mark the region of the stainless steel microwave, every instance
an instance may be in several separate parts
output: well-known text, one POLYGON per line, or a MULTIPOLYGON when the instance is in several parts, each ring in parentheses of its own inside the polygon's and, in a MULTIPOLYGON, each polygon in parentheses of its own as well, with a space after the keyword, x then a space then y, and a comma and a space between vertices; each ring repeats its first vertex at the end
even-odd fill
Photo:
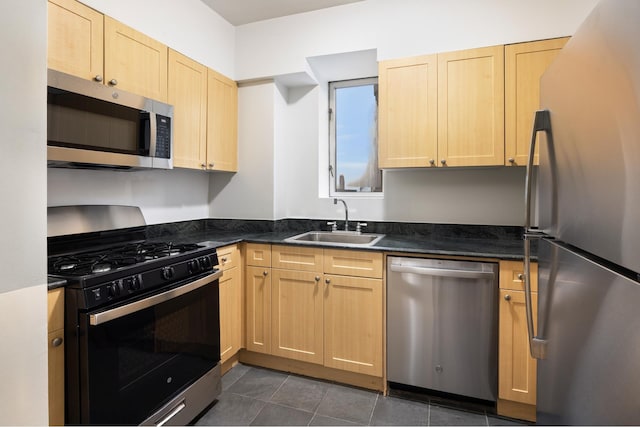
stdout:
POLYGON ((48 74, 47 113, 47 159, 49 167, 134 169, 151 168, 171 169, 173 165, 172 159, 173 145, 173 106, 78 77, 49 69, 48 74))

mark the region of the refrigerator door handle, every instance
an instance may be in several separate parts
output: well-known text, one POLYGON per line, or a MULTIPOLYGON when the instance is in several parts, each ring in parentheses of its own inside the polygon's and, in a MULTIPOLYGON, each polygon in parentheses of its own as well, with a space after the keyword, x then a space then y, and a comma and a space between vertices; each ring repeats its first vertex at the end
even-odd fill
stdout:
POLYGON ((535 113, 534 123, 527 165, 525 183, 525 225, 524 248, 524 271, 525 293, 525 302, 530 353, 533 358, 542 359, 546 358, 546 347, 547 341, 539 337, 535 336, 533 321, 533 314, 531 293, 530 272, 531 268, 530 263, 530 242, 532 238, 540 238, 540 234, 536 235, 536 231, 531 229, 531 202, 533 165, 538 131, 545 131, 549 136, 548 140, 552 142, 551 133, 551 124, 549 110, 540 110, 535 113))
POLYGON ((526 171, 525 184, 525 232, 529 232, 531 227, 531 200, 532 186, 533 164, 537 139, 536 138, 538 132, 543 131, 549 133, 550 135, 551 129, 550 115, 548 110, 540 110, 535 113, 534 122, 526 171))
POLYGON ((531 239, 540 239, 541 236, 537 235, 533 235, 525 233, 524 240, 524 273, 525 295, 525 304, 530 355, 534 358, 542 360, 546 358, 547 340, 541 337, 537 337, 535 334, 533 322, 533 310, 532 305, 530 273, 531 269, 530 250, 530 245, 531 239))

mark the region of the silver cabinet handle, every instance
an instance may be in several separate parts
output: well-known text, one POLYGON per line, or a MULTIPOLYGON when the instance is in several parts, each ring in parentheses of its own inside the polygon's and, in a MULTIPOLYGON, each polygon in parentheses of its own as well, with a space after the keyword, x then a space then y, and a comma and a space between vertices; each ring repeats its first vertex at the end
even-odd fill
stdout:
POLYGON ((485 271, 471 271, 463 270, 445 269, 426 267, 408 266, 393 264, 391 264, 391 271, 403 273, 411 273, 430 276, 464 278, 486 279, 494 277, 494 273, 485 271))
POLYGON ((315 276, 315 281, 318 282, 320 281, 320 276, 315 276))
POLYGON ((59 347, 63 342, 63 338, 59 337, 57 337, 53 339, 51 343, 53 347, 59 347))
POLYGON ((435 160, 434 159, 430 159, 429 162, 429 163, 432 167, 435 163, 435 160))
POLYGON ((108 85, 115 86, 118 84, 118 81, 115 79, 111 79, 108 83, 110 84, 108 85))
POLYGON ((214 167, 214 163, 209 163, 208 166, 209 168, 213 168, 214 167))
POLYGON ((222 263, 226 263, 227 262, 227 258, 225 257, 221 257, 221 259, 222 263))
POLYGON ((524 278, 524 274, 520 273, 517 275, 517 279, 522 281, 524 278))
POLYGON ((206 165, 207 164, 203 163, 200 165, 202 169, 206 169, 206 165))
POLYGON ((508 161, 510 164, 514 165, 515 163, 515 159, 513 158, 509 158, 508 161))
POLYGON ((511 296, 508 294, 504 296, 505 301, 509 301, 511 300, 511 296))
POLYGON ((169 290, 161 293, 126 305, 89 315, 89 321, 90 325, 95 326, 117 319, 178 297, 199 288, 209 284, 214 281, 219 279, 222 275, 222 271, 217 271, 209 275, 180 287, 169 290))
POLYGON ((330 284, 330 280, 328 277, 326 280, 325 278, 325 283, 328 284, 330 284))
POLYGON ((98 82, 102 82, 103 80, 103 76, 99 75, 96 75, 94 78, 95 81, 98 82))
POLYGON ((268 271, 264 270, 266 271, 263 271, 263 276, 267 276, 268 275, 268 271))
POLYGON ((442 165, 445 165, 446 163, 446 159, 441 159, 441 161, 440 161, 442 165))

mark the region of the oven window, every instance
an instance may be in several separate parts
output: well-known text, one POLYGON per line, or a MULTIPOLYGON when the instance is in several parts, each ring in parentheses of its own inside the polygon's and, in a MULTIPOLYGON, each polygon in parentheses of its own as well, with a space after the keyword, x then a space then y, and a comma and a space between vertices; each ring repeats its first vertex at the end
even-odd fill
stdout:
POLYGON ((219 337, 218 289, 217 281, 182 296, 98 326, 89 326, 87 335, 88 369, 85 383, 90 393, 81 397, 86 400, 82 407, 88 413, 90 424, 138 424, 147 418, 179 392, 194 382, 214 367, 220 359, 219 337))

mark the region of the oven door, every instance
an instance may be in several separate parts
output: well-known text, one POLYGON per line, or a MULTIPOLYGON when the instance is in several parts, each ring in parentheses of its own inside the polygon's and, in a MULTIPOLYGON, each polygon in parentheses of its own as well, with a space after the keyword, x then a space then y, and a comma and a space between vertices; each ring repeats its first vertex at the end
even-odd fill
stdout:
MULTIPOLYGON (((157 419, 158 412, 175 401, 177 396, 215 368, 220 359, 219 328, 219 298, 218 279, 221 273, 216 273, 128 304, 79 315, 80 385, 80 422, 84 424, 141 424, 152 416, 157 419)), ((167 408, 168 416, 184 410, 184 402, 179 401, 174 408, 167 408)), ((207 405, 215 399, 216 395, 211 395, 207 405)))

